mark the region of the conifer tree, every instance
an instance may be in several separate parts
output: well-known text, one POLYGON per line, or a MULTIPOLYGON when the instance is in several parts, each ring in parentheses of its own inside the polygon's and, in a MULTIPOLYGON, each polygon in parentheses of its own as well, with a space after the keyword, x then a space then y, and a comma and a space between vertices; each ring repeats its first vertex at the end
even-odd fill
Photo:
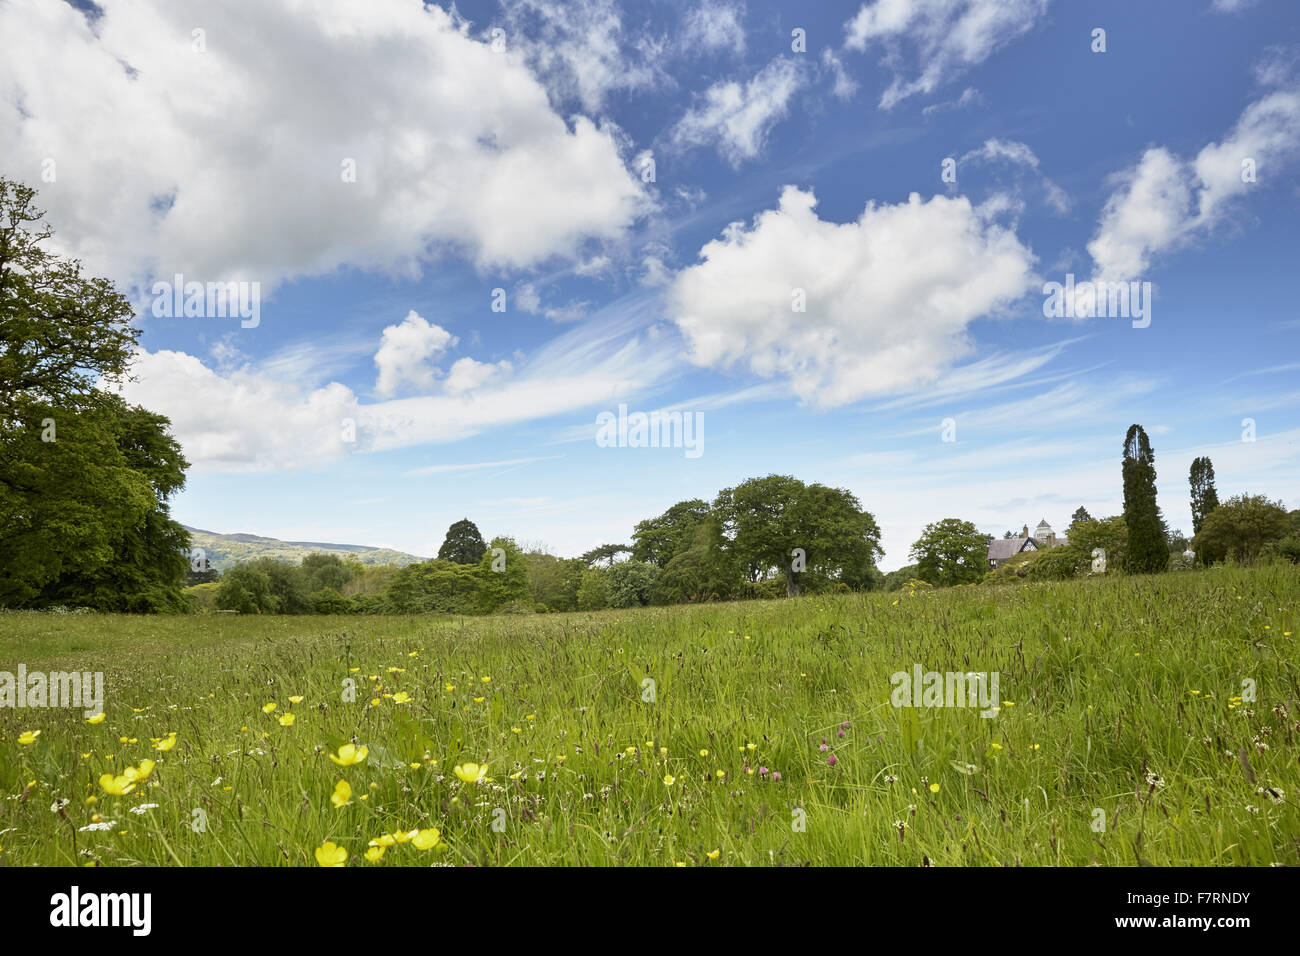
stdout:
POLYGON ((1140 425, 1132 424, 1126 434, 1122 469, 1124 493, 1124 520, 1128 530, 1127 562, 1129 570, 1141 573, 1154 573, 1165 569, 1169 559, 1164 524, 1157 502, 1156 475, 1153 452, 1146 434, 1140 425))

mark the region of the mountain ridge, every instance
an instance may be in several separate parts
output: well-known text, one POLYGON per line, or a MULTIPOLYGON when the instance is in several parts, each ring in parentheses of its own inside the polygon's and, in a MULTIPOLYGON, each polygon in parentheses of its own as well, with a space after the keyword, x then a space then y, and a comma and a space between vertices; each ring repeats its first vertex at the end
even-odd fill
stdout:
POLYGON ((364 545, 305 541, 291 541, 244 532, 223 534, 187 525, 181 525, 191 535, 191 547, 203 549, 209 568, 224 571, 240 562, 265 557, 278 558, 300 562, 306 555, 316 553, 336 554, 342 557, 354 557, 364 564, 392 564, 405 565, 426 560, 422 557, 388 548, 364 545))

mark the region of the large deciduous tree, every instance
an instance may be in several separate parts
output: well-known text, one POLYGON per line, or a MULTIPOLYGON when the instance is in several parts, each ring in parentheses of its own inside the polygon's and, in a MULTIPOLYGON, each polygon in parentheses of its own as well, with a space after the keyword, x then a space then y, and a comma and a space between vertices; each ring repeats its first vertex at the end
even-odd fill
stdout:
POLYGON ((917 564, 916 578, 936 586, 950 586, 980 581, 988 569, 988 551, 990 536, 980 532, 973 523, 954 518, 948 518, 926 525, 919 539, 912 545, 909 557, 917 564))
POLYGON ((1140 573, 1155 573, 1165 569, 1169 560, 1169 555, 1164 524, 1157 502, 1156 475, 1153 452, 1146 434, 1140 425, 1132 424, 1126 434, 1122 469, 1124 496, 1124 520, 1128 530, 1127 551, 1127 569, 1140 573))
POLYGON ((862 579, 864 565, 874 566, 875 558, 882 553, 879 544, 880 531, 874 519, 850 492, 817 484, 806 484, 790 476, 773 475, 749 480, 719 493, 713 507, 736 564, 750 582, 761 581, 774 572, 783 577, 787 596, 799 594, 802 574, 840 581, 846 573, 862 579))
POLYGON ((1192 546, 1201 560, 1207 563, 1219 561, 1231 556, 1243 561, 1254 560, 1268 544, 1284 540, 1292 531, 1291 519, 1281 502, 1271 502, 1264 496, 1237 495, 1231 498, 1206 515, 1200 531, 1193 539, 1192 546))
POLYGON ((24 401, 37 400, 58 407, 88 403, 105 395, 95 387, 102 378, 112 384, 126 377, 140 331, 131 326, 132 306, 108 279, 83 276, 79 260, 61 257, 45 246, 54 233, 43 221, 44 213, 35 207, 35 189, 0 176, 0 425, 12 425, 24 401))
POLYGON ((83 276, 79 261, 62 257, 46 248, 52 233, 34 204, 35 190, 0 176, 0 606, 25 607, 72 604, 108 611, 148 612, 181 609, 189 534, 169 517, 167 500, 183 486, 186 463, 164 417, 125 403, 114 389, 127 375, 139 332, 130 326, 131 306, 107 279, 83 276))
POLYGON ((631 557, 635 560, 651 563, 661 568, 666 567, 673 558, 692 547, 697 530, 710 514, 709 504, 700 498, 676 503, 658 517, 647 519, 638 523, 632 536, 634 544, 631 557))

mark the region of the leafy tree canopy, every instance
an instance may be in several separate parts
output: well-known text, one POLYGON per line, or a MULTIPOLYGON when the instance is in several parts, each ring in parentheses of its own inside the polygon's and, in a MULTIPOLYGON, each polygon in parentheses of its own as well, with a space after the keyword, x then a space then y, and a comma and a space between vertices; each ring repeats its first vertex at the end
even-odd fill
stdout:
POLYGON ((482 559, 487 547, 477 526, 466 517, 451 525, 437 555, 439 560, 450 561, 459 564, 478 564, 482 559))
POLYGON ((912 546, 909 556, 917 564, 916 578, 936 586, 948 586, 976 582, 982 579, 988 570, 988 551, 990 536, 980 532, 973 523, 954 518, 949 518, 927 525, 918 539, 912 546))

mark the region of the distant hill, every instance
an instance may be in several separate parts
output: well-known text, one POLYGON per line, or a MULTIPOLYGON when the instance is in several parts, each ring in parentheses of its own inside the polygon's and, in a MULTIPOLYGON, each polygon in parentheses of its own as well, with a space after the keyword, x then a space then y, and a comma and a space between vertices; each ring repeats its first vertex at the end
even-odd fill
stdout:
POLYGON ((426 560, 418 556, 390 549, 361 545, 298 541, 288 541, 246 533, 220 534, 183 525, 191 536, 191 547, 202 548, 205 552, 210 567, 222 572, 239 562, 264 557, 277 558, 299 563, 307 554, 318 553, 336 554, 344 558, 352 556, 364 564, 385 564, 406 565, 426 560))

